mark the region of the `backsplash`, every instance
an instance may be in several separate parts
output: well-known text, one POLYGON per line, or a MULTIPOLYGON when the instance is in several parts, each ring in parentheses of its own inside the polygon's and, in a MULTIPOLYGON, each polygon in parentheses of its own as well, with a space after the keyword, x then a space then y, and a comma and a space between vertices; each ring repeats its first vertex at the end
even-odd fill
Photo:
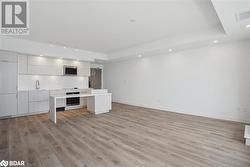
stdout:
POLYGON ((50 90, 53 89, 72 88, 76 87, 82 89, 88 88, 88 77, 79 76, 79 77, 73 76, 75 77, 69 76, 52 76, 34 75, 20 75, 19 73, 18 78, 18 90, 35 90, 36 88, 36 81, 39 80, 40 85, 40 89, 46 89, 50 90))

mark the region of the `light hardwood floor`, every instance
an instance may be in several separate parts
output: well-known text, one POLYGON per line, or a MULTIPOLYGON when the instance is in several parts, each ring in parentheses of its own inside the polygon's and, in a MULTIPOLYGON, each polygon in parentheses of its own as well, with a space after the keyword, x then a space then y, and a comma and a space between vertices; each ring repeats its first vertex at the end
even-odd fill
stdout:
POLYGON ((0 120, 0 159, 11 160, 25 160, 26 166, 43 167, 69 167, 74 166, 91 167, 110 167, 114 166, 131 167, 141 166, 152 167, 214 167, 250 167, 250 147, 245 146, 243 138, 244 125, 239 123, 186 115, 131 106, 115 103, 112 112, 96 116, 88 113, 85 109, 59 113, 57 126, 49 121, 47 114, 10 119, 0 120))

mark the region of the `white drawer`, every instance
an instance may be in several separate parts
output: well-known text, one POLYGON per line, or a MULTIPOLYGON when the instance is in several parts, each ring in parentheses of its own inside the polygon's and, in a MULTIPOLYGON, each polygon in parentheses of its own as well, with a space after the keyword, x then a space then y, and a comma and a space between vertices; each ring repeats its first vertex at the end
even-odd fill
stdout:
POLYGON ((30 102, 43 101, 49 101, 49 91, 45 90, 36 90, 32 91, 29 91, 29 100, 30 102))
POLYGON ((66 90, 50 90, 50 96, 64 96, 66 94, 65 91, 66 90))
POLYGON ((30 102, 29 105, 29 113, 36 113, 45 112, 49 112, 49 101, 42 101, 38 102, 30 102))

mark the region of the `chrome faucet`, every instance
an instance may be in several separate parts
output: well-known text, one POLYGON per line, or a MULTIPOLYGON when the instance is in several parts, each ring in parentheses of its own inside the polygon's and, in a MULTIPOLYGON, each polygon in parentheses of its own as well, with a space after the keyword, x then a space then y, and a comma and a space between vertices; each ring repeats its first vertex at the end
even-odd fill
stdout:
POLYGON ((40 89, 40 84, 39 80, 36 80, 36 89, 40 89))

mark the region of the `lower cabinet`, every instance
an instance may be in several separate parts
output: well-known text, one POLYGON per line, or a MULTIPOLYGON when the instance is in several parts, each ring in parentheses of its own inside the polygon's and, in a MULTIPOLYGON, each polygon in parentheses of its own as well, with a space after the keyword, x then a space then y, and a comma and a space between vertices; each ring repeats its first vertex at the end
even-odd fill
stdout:
POLYGON ((33 91, 19 91, 18 94, 18 106, 17 115, 26 115, 33 114, 44 113, 49 112, 49 91, 43 90, 35 90, 33 91))
POLYGON ((0 117, 5 117, 12 116, 16 115, 17 111, 17 99, 16 94, 1 94, 0 97, 0 117))
POLYGON ((49 101, 39 101, 35 102, 29 102, 29 113, 42 113, 49 112, 49 101))
POLYGON ((36 90, 32 91, 29 91, 29 112, 30 114, 43 113, 49 112, 49 91, 47 90, 36 90))
POLYGON ((17 114, 20 115, 26 114, 29 113, 29 105, 28 107, 29 102, 28 99, 29 101, 28 95, 29 97, 28 91, 21 91, 19 92, 18 93, 18 109, 17 114))

